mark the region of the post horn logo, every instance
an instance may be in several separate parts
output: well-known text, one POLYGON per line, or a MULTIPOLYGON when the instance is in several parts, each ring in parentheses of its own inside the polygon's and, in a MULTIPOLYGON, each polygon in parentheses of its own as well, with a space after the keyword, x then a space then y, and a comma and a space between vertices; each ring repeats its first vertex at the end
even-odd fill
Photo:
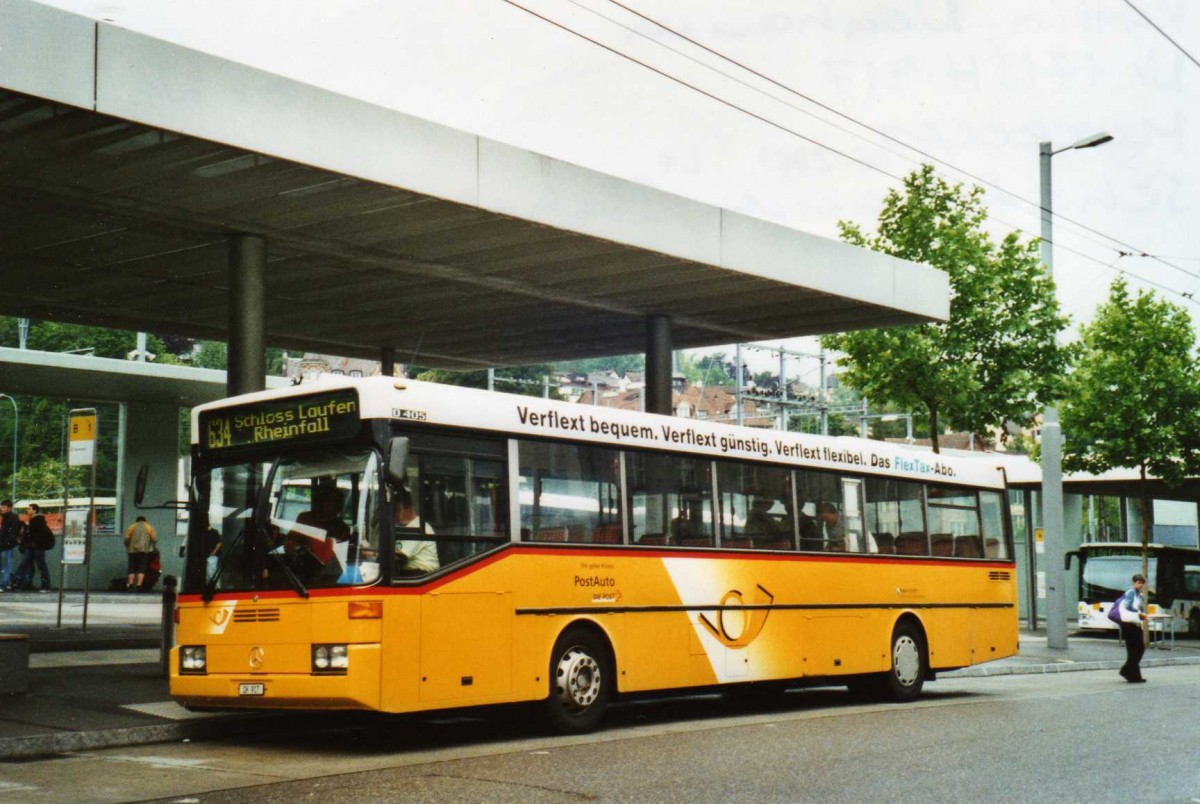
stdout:
POLYGON ((728 648, 743 648, 753 642, 761 632, 770 613, 770 606, 773 602, 773 595, 760 585, 756 585, 756 590, 753 601, 747 605, 741 592, 737 590, 731 590, 725 593, 717 610, 715 626, 704 614, 699 614, 699 620, 715 638, 728 648), (740 618, 741 628, 733 627, 740 618), (731 622, 726 621, 726 614, 730 615, 731 622))
POLYGON ((265 658, 265 651, 262 647, 256 646, 250 649, 248 660, 249 666, 253 669, 259 669, 263 666, 265 658))
POLYGON ((230 609, 216 609, 209 617, 212 622, 217 626, 221 626, 226 622, 230 615, 230 609))

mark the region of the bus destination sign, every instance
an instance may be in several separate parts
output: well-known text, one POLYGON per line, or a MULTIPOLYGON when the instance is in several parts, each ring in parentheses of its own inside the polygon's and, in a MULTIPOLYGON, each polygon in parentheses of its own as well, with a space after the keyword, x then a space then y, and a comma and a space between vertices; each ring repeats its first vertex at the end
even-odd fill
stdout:
POLYGON ((291 444, 353 436, 359 431, 359 401, 355 389, 340 389, 335 391, 299 397, 268 401, 229 408, 201 411, 199 421, 199 448, 202 453, 213 453, 234 449, 256 446, 291 444))

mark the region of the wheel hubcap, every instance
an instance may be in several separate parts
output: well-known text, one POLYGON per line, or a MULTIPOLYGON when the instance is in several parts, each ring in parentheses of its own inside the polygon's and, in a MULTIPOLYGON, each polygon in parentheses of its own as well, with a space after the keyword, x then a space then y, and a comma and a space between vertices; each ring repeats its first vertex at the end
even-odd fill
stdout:
POLYGON ((894 672, 899 683, 906 687, 911 686, 918 681, 920 670, 920 657, 919 648, 914 640, 906 635, 902 635, 895 641, 893 656, 894 672))
POLYGON ((558 663, 555 686, 557 699, 566 707, 575 710, 584 709, 594 703, 600 693, 602 681, 599 664, 592 657, 578 648, 572 648, 565 653, 558 663))

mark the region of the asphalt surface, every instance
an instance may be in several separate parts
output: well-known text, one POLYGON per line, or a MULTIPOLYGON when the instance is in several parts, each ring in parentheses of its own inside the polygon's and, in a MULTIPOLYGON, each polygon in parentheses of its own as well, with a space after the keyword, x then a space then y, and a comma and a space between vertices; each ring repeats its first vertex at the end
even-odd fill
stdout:
MULTIPOLYGON (((312 720, 303 713, 190 713, 171 700, 161 658, 163 608, 161 595, 91 594, 88 599, 86 629, 82 593, 65 593, 60 613, 58 593, 7 593, 0 595, 0 635, 26 635, 29 652, 28 691, 0 696, 0 762, 91 749, 193 739, 208 739, 280 728, 301 729, 312 720)), ((946 674, 942 678, 1106 670, 1115 671, 1123 661, 1124 651, 1113 637, 1070 636, 1067 649, 1048 649, 1044 633, 1021 631, 1020 655, 946 674)), ((1179 639, 1174 646, 1151 647, 1142 664, 1145 669, 1174 664, 1200 664, 1200 642, 1179 639)), ((331 725, 327 714, 321 721, 324 727, 331 725)))

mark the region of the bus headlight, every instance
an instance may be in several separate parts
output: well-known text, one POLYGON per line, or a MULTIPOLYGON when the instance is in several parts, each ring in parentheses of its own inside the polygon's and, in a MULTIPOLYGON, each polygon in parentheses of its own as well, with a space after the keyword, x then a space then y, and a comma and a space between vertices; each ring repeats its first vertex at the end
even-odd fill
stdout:
POLYGON ((344 644, 332 644, 330 645, 314 645, 312 651, 312 672, 317 673, 345 673, 348 669, 348 647, 344 644))
POLYGON ((179 653, 180 661, 180 673, 186 673, 198 674, 206 672, 206 650, 204 646, 181 646, 179 653))

